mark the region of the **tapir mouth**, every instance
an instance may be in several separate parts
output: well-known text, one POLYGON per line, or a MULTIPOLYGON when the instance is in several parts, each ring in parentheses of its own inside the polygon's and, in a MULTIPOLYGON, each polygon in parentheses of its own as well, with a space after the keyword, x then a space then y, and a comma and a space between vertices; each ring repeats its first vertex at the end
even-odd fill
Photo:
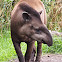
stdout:
POLYGON ((49 45, 47 46, 52 46, 52 43, 51 45, 46 43, 43 39, 42 42, 43 43, 49 45))

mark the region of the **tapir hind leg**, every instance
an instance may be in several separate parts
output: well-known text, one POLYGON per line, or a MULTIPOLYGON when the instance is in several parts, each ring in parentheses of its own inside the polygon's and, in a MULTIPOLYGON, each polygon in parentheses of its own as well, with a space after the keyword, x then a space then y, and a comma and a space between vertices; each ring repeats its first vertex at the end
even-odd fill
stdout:
POLYGON ((34 41, 32 42, 27 43, 27 50, 25 56, 25 62, 30 62, 31 55, 32 53, 35 42, 34 41))
POLYGON ((36 61, 34 62, 41 62, 41 59, 42 49, 41 45, 42 47, 42 42, 37 42, 37 54, 36 61))
POLYGON ((35 62, 36 54, 36 48, 34 44, 33 50, 31 54, 30 62, 35 62))

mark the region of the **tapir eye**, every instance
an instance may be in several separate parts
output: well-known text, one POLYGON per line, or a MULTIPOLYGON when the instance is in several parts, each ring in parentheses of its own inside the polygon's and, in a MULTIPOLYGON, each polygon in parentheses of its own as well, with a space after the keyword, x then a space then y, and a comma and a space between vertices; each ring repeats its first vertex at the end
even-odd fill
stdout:
POLYGON ((41 14, 43 12, 41 11, 38 13, 41 14))
POLYGON ((23 11, 22 16, 25 22, 26 21, 30 21, 31 20, 31 16, 26 12, 24 12, 23 11))

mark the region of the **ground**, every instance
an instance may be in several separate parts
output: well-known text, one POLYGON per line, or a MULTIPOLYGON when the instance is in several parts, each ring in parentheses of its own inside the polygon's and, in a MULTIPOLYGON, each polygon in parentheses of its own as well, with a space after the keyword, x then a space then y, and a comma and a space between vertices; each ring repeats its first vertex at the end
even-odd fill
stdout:
POLYGON ((62 55, 58 55, 50 54, 51 55, 46 55, 42 56, 42 62, 62 62, 62 55))
MULTIPOLYGON (((43 55, 41 59, 42 59, 41 62, 62 62, 62 55, 56 54, 50 54, 46 55, 43 55)), ((9 62, 19 62, 18 59, 12 59, 14 60, 10 60, 9 62)))

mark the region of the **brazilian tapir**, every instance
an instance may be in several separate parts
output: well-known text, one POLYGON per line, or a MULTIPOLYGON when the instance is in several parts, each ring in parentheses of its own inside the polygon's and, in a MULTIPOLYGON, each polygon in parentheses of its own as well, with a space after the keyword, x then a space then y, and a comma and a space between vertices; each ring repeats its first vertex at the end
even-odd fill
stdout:
POLYGON ((42 0, 20 0, 15 6, 13 10, 12 9, 11 18, 11 35, 12 41, 18 57, 19 61, 19 62, 41 62, 41 51, 42 53, 41 48, 42 43, 44 43, 48 45, 49 46, 51 46, 53 44, 52 37, 48 30, 46 26, 47 22, 47 20, 45 8, 42 2, 40 1, 42 0), (27 48, 26 53, 24 58, 23 55, 21 51, 21 47, 20 46, 21 42, 25 42, 27 44, 27 48), (33 56, 32 52, 35 50, 34 45, 35 45, 35 41, 37 41, 37 53, 36 60, 34 61, 33 56), (33 61, 30 60, 32 60, 33 58, 33 61))

